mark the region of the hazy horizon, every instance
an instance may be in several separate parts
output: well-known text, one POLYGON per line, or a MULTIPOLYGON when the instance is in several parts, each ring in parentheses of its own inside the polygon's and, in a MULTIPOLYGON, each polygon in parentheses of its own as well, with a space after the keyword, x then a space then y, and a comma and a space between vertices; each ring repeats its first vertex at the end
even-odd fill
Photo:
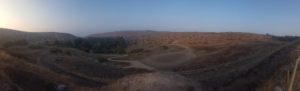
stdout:
POLYGON ((91 1, 81 0, 6 0, 0 0, 0 27, 24 31, 37 32, 61 32, 70 33, 79 36, 85 36, 89 34, 126 30, 143 30, 166 31, 199 32, 245 32, 265 34, 266 33, 278 35, 300 35, 299 27, 300 19, 300 1, 266 0, 222 0, 218 1, 204 0, 153 0, 95 0, 91 1))

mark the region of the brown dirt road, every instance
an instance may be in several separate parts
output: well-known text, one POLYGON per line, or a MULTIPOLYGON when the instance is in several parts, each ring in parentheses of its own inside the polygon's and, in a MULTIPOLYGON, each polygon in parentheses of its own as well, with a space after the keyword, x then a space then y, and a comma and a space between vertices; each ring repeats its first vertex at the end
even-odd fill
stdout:
POLYGON ((109 61, 120 62, 125 62, 130 64, 130 66, 122 67, 125 68, 140 68, 150 70, 155 70, 155 68, 148 65, 144 64, 139 61, 135 60, 116 60, 113 58, 124 57, 129 56, 127 55, 113 55, 113 57, 108 58, 109 61))
POLYGON ((156 54, 149 55, 149 56, 141 60, 114 60, 114 58, 122 57, 126 57, 128 55, 115 55, 112 57, 108 58, 108 60, 118 62, 125 62, 130 63, 130 66, 124 67, 125 68, 141 68, 150 70, 167 69, 178 66, 179 65, 183 63, 187 62, 196 57, 196 55, 194 54, 192 49, 184 45, 178 44, 179 43, 174 43, 167 46, 177 46, 181 48, 183 48, 183 50, 179 50, 175 52, 168 52, 156 54))
POLYGON ((178 44, 170 44, 173 46, 177 46, 182 48, 184 49, 176 52, 169 52, 157 54, 151 55, 146 58, 140 61, 143 63, 151 66, 157 68, 162 69, 166 69, 170 68, 175 67, 183 63, 187 62, 196 57, 196 55, 194 54, 192 49, 184 45, 178 44))

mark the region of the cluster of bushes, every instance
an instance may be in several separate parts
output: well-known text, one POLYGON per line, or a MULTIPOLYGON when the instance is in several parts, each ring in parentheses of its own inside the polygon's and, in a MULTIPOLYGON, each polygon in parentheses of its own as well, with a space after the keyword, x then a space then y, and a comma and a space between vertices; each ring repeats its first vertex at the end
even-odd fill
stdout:
POLYGON ((127 45, 124 39, 125 38, 119 37, 114 38, 116 37, 99 38, 89 37, 87 38, 81 38, 75 39, 74 43, 74 47, 81 50, 88 52, 99 53, 125 53, 125 48, 126 50, 127 45))
POLYGON ((124 38, 120 37, 111 37, 101 38, 90 37, 86 38, 78 38, 73 41, 46 41, 45 44, 49 46, 63 47, 67 47, 74 48, 87 52, 100 53, 125 53, 125 50, 127 46, 126 42, 125 42, 124 38))
POLYGON ((74 45, 73 41, 62 41, 57 40, 53 41, 46 41, 45 44, 49 46, 53 46, 62 47, 74 47, 74 45))
POLYGON ((63 50, 58 48, 51 48, 50 51, 50 53, 59 54, 59 53, 63 53, 63 50))
MULTIPOLYGON (((101 53, 117 53, 122 54, 120 53, 125 53, 125 49, 127 48, 127 45, 124 38, 120 37, 109 37, 101 38, 90 37, 86 38, 78 38, 72 41, 58 41, 60 40, 53 41, 45 41, 41 43, 36 44, 36 46, 30 46, 34 48, 38 46, 39 45, 43 45, 61 47, 66 47, 75 48, 86 52, 101 53)), ((28 41, 24 40, 17 40, 15 41, 10 41, 3 44, 3 47, 20 46, 28 45, 29 44, 28 41)))
POLYGON ((30 44, 25 40, 17 40, 15 41, 9 41, 4 43, 3 46, 4 47, 18 46, 22 46, 30 44))

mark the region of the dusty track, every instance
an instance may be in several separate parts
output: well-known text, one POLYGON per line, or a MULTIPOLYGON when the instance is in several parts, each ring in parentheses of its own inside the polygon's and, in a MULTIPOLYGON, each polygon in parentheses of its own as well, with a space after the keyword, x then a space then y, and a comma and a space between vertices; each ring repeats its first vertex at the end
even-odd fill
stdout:
POLYGON ((114 58, 123 57, 128 56, 126 55, 112 55, 114 56, 109 58, 106 60, 117 62, 125 62, 130 64, 130 66, 122 67, 125 68, 140 68, 150 70, 157 70, 155 68, 148 65, 144 64, 139 61, 135 60, 114 60, 114 58))
POLYGON ((171 44, 168 46, 177 46, 183 48, 183 50, 180 50, 176 52, 169 52, 156 54, 148 56, 148 57, 141 60, 113 60, 114 58, 128 56, 126 55, 114 55, 113 57, 109 58, 108 59, 108 60, 118 62, 125 62, 130 63, 130 66, 124 67, 125 68, 141 68, 150 70, 167 69, 178 66, 179 65, 183 63, 187 62, 196 57, 196 55, 194 54, 192 49, 184 45, 179 44, 175 43, 177 44, 171 44))
POLYGON ((182 48, 184 49, 176 52, 170 52, 158 54, 152 55, 140 61, 142 61, 142 63, 155 67, 155 68, 166 69, 170 68, 175 67, 183 63, 187 62, 196 57, 196 55, 194 54, 192 49, 184 45, 179 44, 175 43, 177 44, 171 44, 171 46, 177 46, 182 48))

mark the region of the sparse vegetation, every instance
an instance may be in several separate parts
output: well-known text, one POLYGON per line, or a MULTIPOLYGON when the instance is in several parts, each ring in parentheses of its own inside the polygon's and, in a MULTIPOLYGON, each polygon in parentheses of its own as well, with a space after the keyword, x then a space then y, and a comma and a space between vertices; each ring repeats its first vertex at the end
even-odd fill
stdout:
POLYGON ((112 38, 114 37, 110 38, 111 37, 103 38, 99 38, 90 37, 86 38, 92 46, 91 50, 96 53, 116 53, 118 54, 125 53, 125 48, 126 50, 127 44, 125 42, 125 41, 122 37, 112 38))
POLYGON ((56 88, 60 87, 64 91, 167 91, 200 91, 230 91, 264 91, 260 88, 273 88, 276 84, 271 84, 274 82, 279 83, 284 80, 280 79, 285 70, 277 71, 295 59, 299 54, 293 51, 300 41, 296 41, 298 37, 279 37, 275 36, 245 33, 196 33, 162 32, 148 31, 144 34, 134 33, 129 36, 110 36, 95 38, 96 37, 78 38, 70 37, 70 40, 58 39, 68 37, 51 38, 41 39, 31 41, 27 38, 13 41, 5 41, 0 50, 0 91, 60 91, 56 88), (275 76, 278 72, 281 76, 275 76), (125 51, 129 52, 125 56, 125 51))
POLYGON ((124 39, 120 37, 114 38, 115 37, 99 38, 90 37, 86 38, 79 38, 74 41, 75 45, 75 48, 77 48, 84 51, 88 52, 99 53, 116 53, 120 54, 121 53, 125 53, 125 50, 127 46, 124 39))
POLYGON ((98 54, 97 59, 99 63, 109 62, 105 57, 101 56, 100 57, 98 54))
POLYGON ((63 50, 58 48, 51 48, 50 51, 50 53, 56 54, 63 53, 63 50))
POLYGON ((9 41, 3 44, 3 47, 7 47, 18 46, 24 46, 28 45, 28 42, 27 41, 22 39, 23 40, 9 41))
MULTIPOLYGON (((6 73, 2 72, 7 75, 5 76, 11 77, 6 79, 12 80, 13 84, 17 85, 16 89, 24 89, 24 91, 35 91, 36 89, 39 91, 47 91, 52 90, 56 91, 55 87, 62 84, 66 86, 66 89, 73 91, 84 91, 88 89, 92 89, 99 90, 100 87, 122 77, 133 74, 149 72, 149 71, 142 69, 122 69, 112 65, 120 65, 112 63, 106 64, 108 61, 103 57, 97 56, 99 62, 93 61, 91 60, 97 60, 83 52, 79 51, 75 51, 74 49, 70 49, 63 47, 46 47, 39 49, 35 49, 35 52, 30 52, 28 47, 18 47, 22 52, 15 51, 13 46, 5 50, 0 56, 0 75, 1 73, 1 67, 7 67, 2 65, 8 64, 13 65, 18 64, 17 69, 12 66, 8 69, 6 73), (31 72, 31 70, 42 70, 46 69, 45 73, 46 72, 50 71, 50 73, 43 74, 31 72), (67 81, 53 80, 56 79, 62 79, 60 78, 55 78, 60 76, 65 77, 69 80, 67 81), (30 70, 25 69, 28 65, 27 64, 38 67, 30 70), (45 55, 45 50, 49 50, 49 54, 45 55), (73 54, 78 56, 69 55, 68 52, 73 54), (6 53, 13 53, 12 56, 6 53), (15 55, 21 57, 14 58, 15 55), (7 57, 10 61, 6 61, 7 57), (82 55, 76 55, 80 53, 82 55), (39 60, 43 58, 45 60, 39 60), (11 61, 13 60, 19 60, 17 61, 11 61), (52 76, 53 73, 56 76, 52 76), (40 86, 37 88, 34 86, 40 86), (80 88, 80 90, 75 88, 80 88), (30 56, 35 55, 32 57, 30 56)), ((9 89, 15 89, 14 87, 9 89)))
POLYGON ((134 49, 129 52, 131 53, 139 53, 144 51, 144 49, 140 48, 138 49, 134 49))
POLYGON ((29 45, 28 48, 33 49, 40 49, 45 48, 41 45, 29 45))

